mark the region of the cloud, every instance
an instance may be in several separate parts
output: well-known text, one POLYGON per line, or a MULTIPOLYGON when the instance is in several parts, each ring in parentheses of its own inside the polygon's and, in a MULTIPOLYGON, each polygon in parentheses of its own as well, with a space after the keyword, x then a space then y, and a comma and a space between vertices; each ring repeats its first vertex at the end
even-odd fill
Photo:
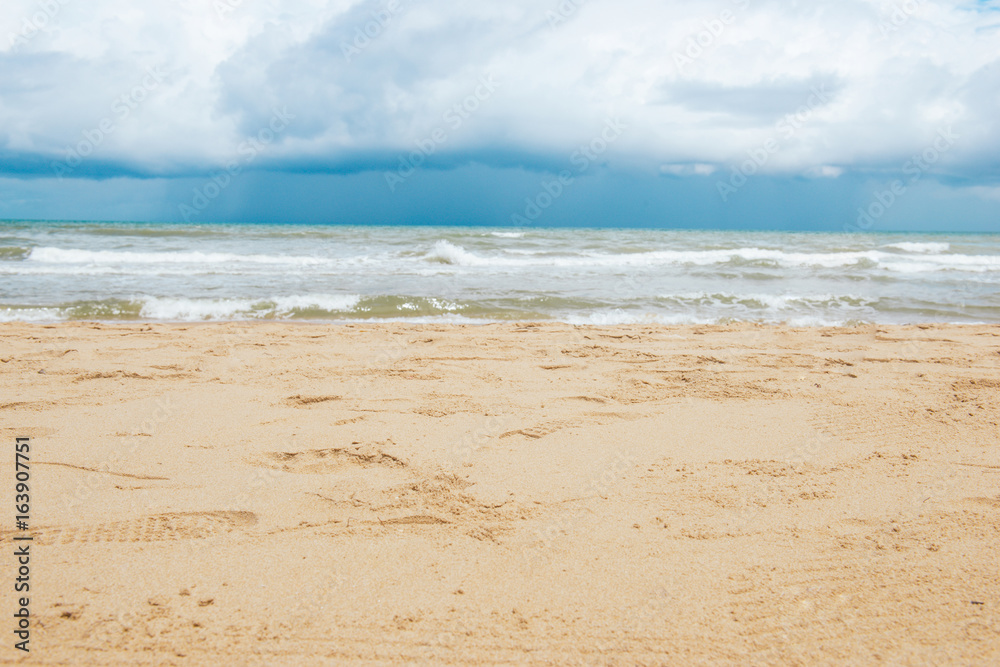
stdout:
POLYGON ((813 76, 808 79, 763 81, 755 85, 743 85, 729 86, 709 81, 669 81, 663 85, 661 104, 673 104, 695 113, 731 115, 737 117, 745 117, 765 122, 776 122, 784 115, 795 112, 811 98, 820 95, 827 101, 831 101, 840 87, 832 77, 813 76))
POLYGON ((0 173, 20 176, 60 174, 67 177, 154 176, 178 177, 210 173, 232 163, 281 111, 295 118, 255 154, 247 169, 342 173, 395 169, 400 158, 443 131, 423 166, 452 168, 468 164, 558 170, 578 148, 598 136, 608 118, 623 118, 630 126, 606 157, 612 165, 676 176, 703 176, 732 166, 772 139, 780 145, 762 172, 830 177, 853 171, 877 173, 898 168, 931 145, 940 130, 951 126, 960 139, 930 171, 941 178, 1000 180, 996 156, 1000 151, 1000 54, 996 49, 997 3, 960 3, 937 0, 818 0, 806 4, 763 0, 699 0, 661 5, 638 0, 563 2, 454 3, 443 0, 212 0, 151 0, 140 5, 122 0, 7 0, 0 27, 0 173), (483 77, 495 82, 495 90, 483 96, 483 77), (150 70, 164 73, 154 87, 149 85, 150 70))

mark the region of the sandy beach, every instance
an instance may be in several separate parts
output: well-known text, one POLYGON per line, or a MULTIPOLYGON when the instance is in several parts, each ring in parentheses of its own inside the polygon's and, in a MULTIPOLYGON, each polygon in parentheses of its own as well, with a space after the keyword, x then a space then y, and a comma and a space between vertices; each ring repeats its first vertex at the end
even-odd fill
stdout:
MULTIPOLYGON (((1 478, 13 506, 15 437, 31 437, 32 511, 31 654, 14 651, 9 630, 0 657, 23 664, 775 664, 1000 664, 1000 326, 871 326, 798 329, 749 325, 576 327, 559 324, 434 325, 206 324, 77 324, 0 324, 0 431, 10 453, 1 478)), ((2 529, 6 553, 15 534, 10 509, 2 529)), ((3 581, 5 611, 14 606, 10 581, 3 581)), ((14 556, 6 555, 2 570, 13 580, 14 556)))

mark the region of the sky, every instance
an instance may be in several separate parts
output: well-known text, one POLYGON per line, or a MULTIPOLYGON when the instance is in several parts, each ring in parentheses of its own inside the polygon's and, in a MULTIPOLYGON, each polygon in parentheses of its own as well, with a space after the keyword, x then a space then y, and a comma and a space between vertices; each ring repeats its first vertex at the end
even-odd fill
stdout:
POLYGON ((874 0, 695 0, 665 3, 633 0, 511 0, 475 3, 440 0, 86 0, 6 0, 0 20, 0 219, 600 226, 878 231, 1000 231, 1000 1, 874 0))

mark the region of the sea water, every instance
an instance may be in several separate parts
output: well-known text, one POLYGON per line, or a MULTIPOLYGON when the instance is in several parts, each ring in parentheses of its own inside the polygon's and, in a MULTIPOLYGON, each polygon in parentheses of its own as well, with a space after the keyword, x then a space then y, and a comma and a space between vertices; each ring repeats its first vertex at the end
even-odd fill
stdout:
POLYGON ((618 229, 493 229, 456 227, 0 222, 0 321, 123 320, 178 321, 239 320, 395 321, 475 323, 516 320, 547 320, 581 324, 765 322, 800 326, 931 322, 1000 323, 1000 235, 803 233, 618 229))

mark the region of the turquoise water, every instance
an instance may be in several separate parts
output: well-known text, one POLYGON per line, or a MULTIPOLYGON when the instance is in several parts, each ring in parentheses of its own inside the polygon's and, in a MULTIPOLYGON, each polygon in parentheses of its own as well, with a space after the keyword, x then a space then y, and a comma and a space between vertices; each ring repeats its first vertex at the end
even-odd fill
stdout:
POLYGON ((738 320, 809 325, 933 322, 1000 322, 1000 235, 846 234, 646 230, 459 228, 0 222, 0 321, 55 321, 76 319, 185 321, 266 319, 451 321, 553 320, 574 323, 711 323, 738 320))

